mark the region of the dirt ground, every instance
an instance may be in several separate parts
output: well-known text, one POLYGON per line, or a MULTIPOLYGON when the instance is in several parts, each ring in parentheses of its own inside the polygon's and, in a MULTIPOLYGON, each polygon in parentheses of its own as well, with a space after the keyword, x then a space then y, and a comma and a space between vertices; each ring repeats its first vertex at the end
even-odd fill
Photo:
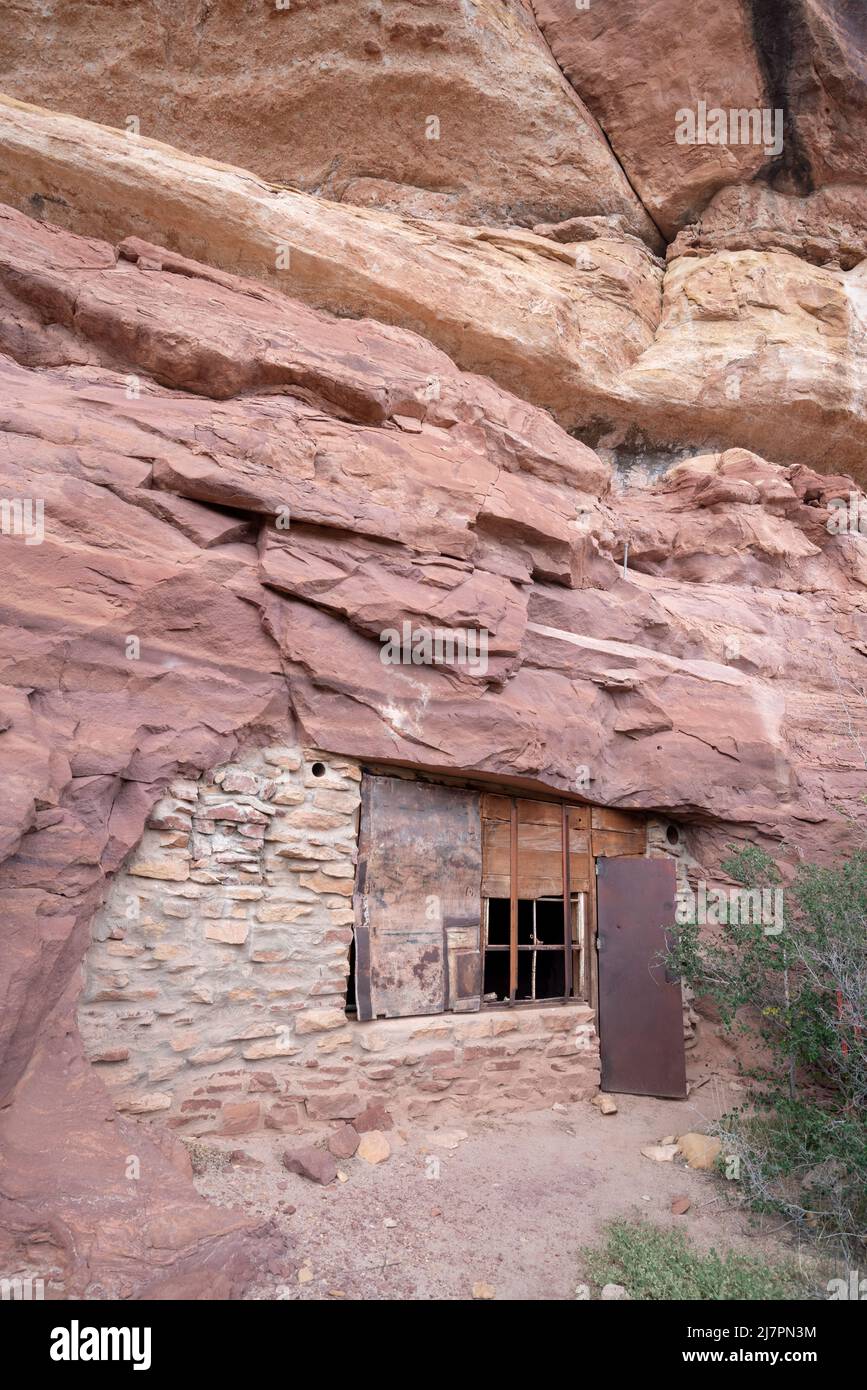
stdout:
POLYGON ((496 1120, 464 1120, 461 1128, 404 1127, 390 1131, 391 1157, 374 1167, 357 1157, 336 1162, 345 1179, 324 1188, 283 1168, 282 1153, 306 1141, 284 1135, 259 1135, 221 1143, 227 1153, 240 1146, 247 1159, 220 1167, 220 1157, 196 1180, 200 1191, 214 1201, 276 1218, 300 1267, 292 1280, 265 1282, 250 1291, 250 1298, 402 1300, 469 1299, 478 1281, 493 1286, 496 1298, 510 1300, 574 1300, 581 1275, 580 1247, 599 1242, 604 1223, 615 1216, 646 1217, 664 1226, 681 1226, 699 1248, 735 1249, 773 1259, 797 1257, 797 1250, 782 1232, 759 1231, 727 1201, 721 1178, 688 1169, 681 1161, 658 1163, 641 1156, 640 1148, 670 1135, 704 1129, 709 1121, 744 1098, 734 1084, 712 1076, 683 1102, 618 1095, 618 1114, 605 1117, 590 1103, 523 1113, 496 1120), (671 1214, 672 1199, 684 1194, 692 1200, 685 1217, 671 1214))

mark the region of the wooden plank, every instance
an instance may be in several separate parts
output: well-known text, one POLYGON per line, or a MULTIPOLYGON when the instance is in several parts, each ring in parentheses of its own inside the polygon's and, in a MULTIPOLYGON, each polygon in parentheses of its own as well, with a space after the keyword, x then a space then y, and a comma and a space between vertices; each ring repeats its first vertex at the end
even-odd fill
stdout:
POLYGON ((550 853, 560 854, 561 850, 561 827, 559 822, 553 823, 522 823, 519 819, 518 828, 518 836, 519 844, 523 852, 530 854, 537 853, 541 854, 550 853))
POLYGON ((625 831, 599 829, 592 832, 592 842, 593 854, 596 858, 605 857, 643 857, 646 850, 646 833, 643 828, 639 830, 625 831))
MULTIPOLYGON (((504 845, 495 845, 491 848, 483 844, 484 870, 485 876, 492 875, 508 880, 511 872, 511 845, 509 841, 504 845)), ((504 896, 509 896, 508 891, 504 896)))
POLYGON ((479 939, 481 922, 477 920, 472 927, 445 927, 448 971, 448 1008, 456 1012, 474 1012, 480 1009, 482 990, 482 954, 479 939))
POLYGON ((593 869, 591 850, 591 810, 590 806, 582 807, 568 806, 564 808, 567 822, 570 854, 569 869, 570 893, 589 893, 593 869))
MULTIPOLYGON (((518 801, 518 839, 520 855, 519 863, 518 898, 524 900, 540 896, 559 897, 562 891, 562 826, 547 819, 549 811, 542 812, 546 819, 521 819, 522 810, 529 804, 525 801, 518 801)), ((509 897, 511 865, 511 823, 498 819, 482 819, 483 863, 482 893, 484 897, 509 897)), ((589 820, 589 810, 569 808, 568 813, 570 828, 570 875, 574 891, 588 891, 590 876, 589 829, 581 822, 589 820)), ((555 807, 562 818, 562 807, 555 807)))
POLYGON ((552 888, 551 878, 527 878, 521 877, 519 880, 521 900, 525 901, 542 898, 559 898, 561 894, 561 875, 558 873, 556 883, 552 888))
POLYGON ((584 976, 585 998, 594 1010, 596 1017, 596 1026, 598 1034, 598 976, 597 937, 597 882, 596 861, 591 859, 590 887, 587 902, 587 909, 585 921, 585 938, 584 942, 585 958, 584 976))
POLYGON ((591 806, 592 828, 603 830, 632 830, 643 826, 643 820, 637 813, 627 812, 612 808, 591 806))
POLYGON ((525 900, 542 896, 558 897, 562 892, 562 810, 559 804, 521 800, 517 802, 519 862, 518 897, 525 900))
POLYGON ((511 843, 511 823, 495 820, 482 820, 482 830, 483 844, 492 849, 502 849, 508 851, 511 843))
MULTIPOLYGON (((557 824, 562 803, 558 801, 546 801, 523 797, 518 799, 519 813, 519 821, 526 823, 536 822, 557 824)), ((482 793, 480 807, 482 819, 511 822, 511 797, 493 793, 482 793)), ((590 806, 568 806, 570 827, 576 829, 590 829, 590 806)))
POLYGON ((359 1019, 437 1013, 449 1008, 478 1009, 481 992, 480 924, 481 903, 481 828, 478 793, 405 779, 365 775, 362 782, 362 812, 355 900, 356 932, 356 988, 359 1019))
POLYGON ((483 866, 482 895, 489 898, 510 898, 511 851, 511 820, 505 821, 487 819, 482 821, 482 862, 483 866))
MULTIPOLYGON (((549 877, 529 879, 522 876, 519 880, 520 889, 519 898, 560 897, 560 878, 554 888, 549 877)), ((481 894, 483 898, 502 899, 510 899, 510 874, 486 873, 482 880, 481 894)), ((591 877, 587 862, 583 857, 577 858, 573 856, 570 874, 572 893, 589 891, 591 877)))
POLYGON ((487 875, 482 879, 482 894, 483 898, 510 899, 510 875, 501 876, 487 875))
POLYGON ((521 798, 517 802, 519 824, 524 825, 535 824, 553 826, 558 832, 561 820, 561 808, 559 803, 538 801, 521 798))
POLYGON ((589 855, 590 851, 590 839, 591 833, 589 828, 575 828, 570 823, 570 846, 573 857, 577 854, 582 854, 589 855))
POLYGON ((593 857, 643 856, 646 852, 646 820, 639 815, 606 807, 591 807, 591 846, 593 857))
MULTIPOLYGON (((592 987, 590 943, 592 924, 595 920, 595 867, 591 852, 591 807, 564 807, 569 839, 569 896, 576 893, 584 893, 583 939, 575 939, 575 949, 571 952, 573 994, 590 1000, 592 987)), ((570 938, 573 932, 572 921, 573 905, 570 900, 570 938)), ((577 920, 574 930, 577 935, 578 927, 577 920)))
POLYGON ((591 836, 591 848, 593 856, 597 858, 642 856, 646 854, 646 823, 642 817, 608 808, 592 807, 591 812, 592 823, 591 836))

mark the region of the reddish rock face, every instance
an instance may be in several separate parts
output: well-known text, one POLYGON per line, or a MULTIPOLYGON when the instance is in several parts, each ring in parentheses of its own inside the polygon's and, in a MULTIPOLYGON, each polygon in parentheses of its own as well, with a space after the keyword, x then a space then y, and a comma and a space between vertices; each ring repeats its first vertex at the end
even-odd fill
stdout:
MULTIPOLYGON (((300 742, 337 754, 575 795, 679 818, 693 862, 710 878, 732 842, 756 841, 788 866, 863 843, 867 659, 867 503, 861 493, 867 437, 867 23, 861 0, 694 0, 685 22, 683 0, 400 0, 359 6, 347 0, 53 6, 18 0, 0 38, 0 297, 0 544, 4 579, 0 642, 0 894, 0 1267, 41 1272, 56 1293, 97 1297, 237 1297, 254 1270, 285 1274, 287 1253, 273 1232, 195 1198, 188 1154, 160 1124, 168 1099, 157 1078, 115 1110, 81 1050, 75 1018, 82 958, 107 884, 150 824, 169 847, 187 825, 166 787, 256 746, 300 742), (485 631, 485 664, 384 665, 383 635, 409 626, 485 631), (768 116, 770 139, 677 139, 700 107, 768 116)), ((219 1105, 223 1136, 297 1128, 298 1108, 261 1072, 252 1099, 219 1105)), ((391 1125, 388 1113, 345 1093, 320 1103, 322 1122, 355 1118, 331 1138, 334 1154, 391 1125)), ((286 1163, 320 1182, 334 1178, 333 1157, 319 1148, 286 1163)), ((243 921, 209 924, 208 940, 241 942, 243 921)), ((329 1032, 343 1013, 323 1008, 304 1027, 329 1032)), ((99 1067, 122 1066, 127 1052, 108 1039, 99 1067)), ((254 1041, 247 1056, 281 1055, 254 1041)))
POLYGON ((696 252, 721 251, 785 251, 817 265, 838 266, 846 271, 856 268, 867 254, 867 188, 863 184, 843 183, 823 187, 804 197, 791 197, 774 191, 768 184, 758 183, 727 186, 714 196, 697 219, 682 230, 667 249, 668 261, 696 252))
POLYGON ((265 179, 332 199, 436 220, 518 226, 588 214, 620 213, 630 230, 653 240, 657 234, 593 117, 564 79, 536 27, 528 0, 392 0, 386 5, 345 0, 294 0, 282 6, 211 0, 206 9, 190 0, 167 6, 59 6, 47 20, 37 0, 26 0, 6 15, 0 42, 0 91, 180 146, 194 153, 254 170, 265 179))
POLYGON ((826 185, 863 184, 866 174, 864 124, 867 104, 867 20, 862 5, 842 0, 738 0, 722 5, 715 0, 694 0, 687 17, 679 0, 608 0, 581 5, 571 0, 530 0, 540 28, 562 70, 596 116, 646 208, 667 238, 698 217, 717 190, 759 178, 780 193, 798 198, 826 185), (711 139, 688 142, 677 138, 679 112, 692 109, 698 119, 699 104, 726 112, 726 125, 711 128, 711 139), (741 116, 733 133, 727 113, 767 110, 772 140, 741 139, 741 116))
MULTIPOLYGON (((252 1279, 288 1273, 285 1243, 269 1225, 255 1224, 241 1214, 212 1206, 193 1192, 187 1150, 164 1131, 148 1130, 115 1113, 92 1066, 83 1058, 71 1015, 77 992, 74 969, 67 1000, 42 1018, 27 1072, 15 1088, 12 1102, 0 1112, 0 1184, 0 1262, 4 1271, 28 1270, 45 1279, 45 1297, 176 1299, 236 1299, 252 1279)), ((51 928, 32 916, 24 924, 35 953, 51 954, 51 928)), ((10 938, 13 966, 28 968, 21 951, 21 919, 12 916, 10 938)), ((56 934, 52 942, 59 951, 63 944, 56 934)), ((10 983, 4 970, 4 993, 10 983)))
POLYGON ((763 107, 762 66, 754 49, 748 7, 739 3, 720 5, 714 0, 696 0, 687 19, 678 0, 609 0, 580 9, 570 0, 531 0, 538 23, 556 59, 576 91, 582 91, 647 208, 666 236, 698 213, 717 189, 727 183, 749 182, 767 160, 761 148, 750 145, 729 146, 678 143, 676 112, 704 101, 708 106, 763 107))
MULTIPOLYGON (((712 869, 731 839, 755 839, 787 859, 838 852, 852 836, 864 779, 867 564, 862 537, 829 529, 835 499, 864 505, 850 479, 777 466, 741 449, 683 462, 654 487, 631 489, 545 413, 459 368, 420 336, 371 322, 333 318, 272 291, 137 242, 118 248, 45 226, 8 208, 0 217, 1 498, 22 503, 4 514, 4 623, 0 685, 5 780, 1 827, 5 1005, 0 1020, 0 1209, 9 1259, 25 1257, 33 1231, 50 1231, 49 1254, 68 1292, 212 1296, 216 1264, 227 1296, 242 1288, 250 1262, 276 1259, 268 1234, 194 1200, 182 1176, 129 1119, 117 1117, 79 1049, 74 1020, 81 959, 106 882, 140 838, 149 812, 174 776, 193 776, 247 745, 297 735, 313 746, 380 761, 485 775, 511 785, 576 792, 578 768, 589 768, 594 802, 672 812, 695 821, 694 852, 712 869), (489 630, 492 656, 486 670, 382 665, 380 634, 405 620, 489 630), (95 1190, 112 1223, 111 1250, 88 1239, 95 1190), (142 1156, 142 1182, 125 1181, 121 1157, 142 1156)), ((252 1116, 235 1113, 232 1133, 243 1133, 252 1116)))

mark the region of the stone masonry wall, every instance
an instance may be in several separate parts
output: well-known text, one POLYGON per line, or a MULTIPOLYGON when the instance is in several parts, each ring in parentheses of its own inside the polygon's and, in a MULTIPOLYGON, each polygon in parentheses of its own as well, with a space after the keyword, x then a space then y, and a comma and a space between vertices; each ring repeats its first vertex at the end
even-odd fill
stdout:
MULTIPOLYGON (((650 858, 664 856, 674 859, 676 874, 676 887, 678 892, 690 889, 689 869, 693 862, 682 833, 678 827, 679 838, 673 846, 667 837, 672 822, 659 818, 650 818, 647 824, 647 853, 650 858)), ((693 1005, 695 992, 682 981, 681 988, 683 1012, 683 1033, 685 1050, 690 1051, 697 1046, 699 1017, 693 1005)))
POLYGON ((115 880, 94 925, 79 1013, 85 1047, 113 1093, 119 1110, 158 1118, 185 1134, 243 1134, 264 1126, 301 1133, 356 1115, 375 1102, 408 1116, 501 1112, 523 1106, 591 1097, 598 1086, 598 1048, 591 1009, 579 1001, 564 1005, 359 1023, 346 1015, 361 771, 353 761, 308 749, 280 747, 258 750, 195 781, 175 780, 154 810, 141 842, 115 880))
POLYGON ((176 780, 155 807, 140 845, 115 880, 95 923, 79 1017, 90 1057, 103 1066, 120 1108, 139 1113, 170 1109, 176 1096, 217 1065, 245 1066, 301 1053, 300 1038, 343 1021, 351 935, 360 770, 345 759, 326 759, 312 750, 273 747, 219 768, 197 782, 176 780))

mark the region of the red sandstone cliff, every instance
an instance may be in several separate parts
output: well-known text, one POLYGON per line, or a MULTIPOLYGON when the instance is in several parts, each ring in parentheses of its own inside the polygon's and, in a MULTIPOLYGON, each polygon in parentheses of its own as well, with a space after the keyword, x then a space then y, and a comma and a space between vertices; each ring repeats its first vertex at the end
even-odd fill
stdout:
POLYGON ((575 767, 590 766, 594 801, 688 819, 694 856, 713 873, 728 841, 756 839, 785 861, 832 857, 863 836, 867 718, 867 538, 832 523, 836 500, 867 525, 864 479, 867 300, 862 19, 843 2, 798 4, 790 49, 812 68, 786 68, 756 4, 733 7, 711 41, 736 106, 782 102, 792 143, 773 169, 749 150, 681 149, 666 137, 669 108, 697 99, 706 86, 694 49, 642 44, 640 5, 608 5, 589 45, 569 4, 521 4, 498 5, 389 7, 294 6, 293 101, 287 109, 273 14, 247 54, 259 77, 255 102, 238 70, 233 5, 16 11, 5 35, 0 108, 0 497, 42 503, 43 538, 3 525, 3 1009, 0 1021, 0 1250, 57 1269, 68 1291, 93 1295, 234 1296, 254 1264, 284 1259, 269 1233, 195 1199, 176 1149, 161 1150, 115 1111, 82 1055, 74 1014, 90 921, 166 784, 290 728, 339 753, 574 793, 575 767), (487 628, 493 658, 486 675, 394 668, 384 688, 377 634, 405 619, 487 628), (142 139, 78 120, 84 114, 119 127, 138 112, 142 139), (141 1181, 123 1177, 128 1154, 142 1157, 141 1181), (425 138, 424 119, 440 111, 440 141, 425 138))

